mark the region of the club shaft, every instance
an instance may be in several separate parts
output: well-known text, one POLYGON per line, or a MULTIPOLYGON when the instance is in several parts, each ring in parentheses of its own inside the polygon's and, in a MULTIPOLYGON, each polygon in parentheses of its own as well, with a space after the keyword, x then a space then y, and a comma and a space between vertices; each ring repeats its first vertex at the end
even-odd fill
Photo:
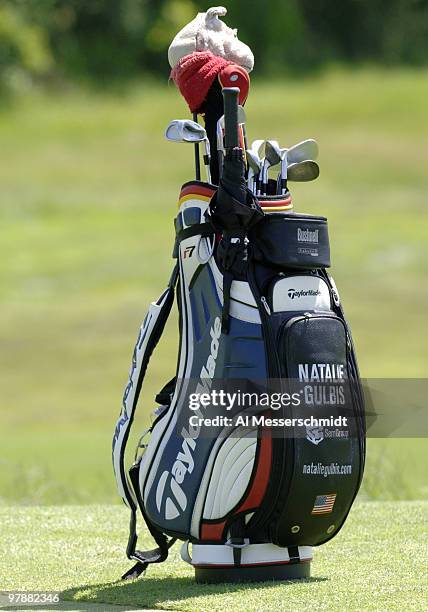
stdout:
POLYGON ((281 161, 280 174, 281 182, 280 180, 281 193, 283 196, 286 192, 287 190, 287 177, 288 163, 287 152, 285 152, 281 161))
POLYGON ((219 173, 219 177, 223 176, 222 175, 224 156, 224 144, 223 131, 221 125, 221 119, 219 119, 217 123, 216 131, 217 149, 218 163, 219 173))
POLYGON ((205 164, 206 169, 207 181, 209 183, 211 183, 211 175, 210 164, 211 158, 210 151, 210 147, 208 138, 206 138, 204 142, 205 148, 204 162, 205 164))
MULTIPOLYGON (((195 170, 196 180, 200 181, 201 177, 200 159, 199 152, 199 143, 195 142, 194 148, 195 158, 195 170)), ((197 121, 197 114, 195 111, 193 114, 193 119, 196 123, 197 121)))

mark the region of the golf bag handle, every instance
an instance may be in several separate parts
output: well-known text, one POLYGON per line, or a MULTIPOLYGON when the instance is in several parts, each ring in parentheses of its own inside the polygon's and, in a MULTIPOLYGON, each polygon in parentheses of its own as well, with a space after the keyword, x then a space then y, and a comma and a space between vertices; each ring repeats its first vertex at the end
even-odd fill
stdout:
POLYGON ((234 148, 239 146, 238 123, 238 111, 239 95, 240 91, 238 87, 231 87, 222 89, 224 104, 225 138, 225 148, 228 149, 234 148))

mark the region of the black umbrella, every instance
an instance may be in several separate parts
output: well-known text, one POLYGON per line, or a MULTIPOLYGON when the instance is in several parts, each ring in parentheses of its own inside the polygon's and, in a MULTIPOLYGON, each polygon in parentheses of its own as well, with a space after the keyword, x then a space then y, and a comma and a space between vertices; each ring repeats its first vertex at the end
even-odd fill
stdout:
POLYGON ((248 260, 246 247, 247 243, 246 236, 248 231, 262 218, 264 214, 255 196, 246 186, 244 170, 243 150, 239 147, 238 128, 238 88, 223 88, 225 125, 225 145, 226 153, 223 166, 223 171, 218 190, 211 200, 209 212, 211 221, 215 229, 223 235, 218 246, 217 258, 223 269, 223 311, 222 330, 227 333, 229 325, 229 311, 230 289, 233 278, 245 278, 248 260))
POLYGON ((229 233, 234 232, 245 233, 255 225, 263 216, 263 212, 255 196, 246 186, 244 171, 243 152, 238 146, 230 149, 226 149, 222 175, 218 189, 211 201, 210 206, 211 219, 215 227, 220 231, 229 233))

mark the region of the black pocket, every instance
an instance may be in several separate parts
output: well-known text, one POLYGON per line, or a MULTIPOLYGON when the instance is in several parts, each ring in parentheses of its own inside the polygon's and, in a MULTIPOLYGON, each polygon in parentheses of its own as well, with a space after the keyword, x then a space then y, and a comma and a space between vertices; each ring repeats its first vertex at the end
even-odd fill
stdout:
POLYGON ((306 425, 296 422, 294 437, 287 440, 287 462, 271 523, 273 542, 280 545, 318 545, 333 537, 340 529, 350 509, 359 487, 363 464, 364 446, 361 430, 362 410, 355 400, 349 369, 349 341, 346 323, 334 315, 307 315, 293 317, 283 324, 278 336, 278 352, 283 376, 286 380, 291 392, 300 394, 300 404, 290 409, 285 417, 302 420, 306 425), (322 426, 312 426, 306 423, 312 416, 317 419, 324 419, 322 426), (346 423, 338 425, 339 417, 346 417, 346 423))
POLYGON ((251 240, 254 245, 254 255, 257 260, 267 262, 279 268, 308 269, 326 268, 330 266, 330 252, 327 221, 326 217, 321 217, 291 213, 266 215, 255 227, 251 235, 251 240))

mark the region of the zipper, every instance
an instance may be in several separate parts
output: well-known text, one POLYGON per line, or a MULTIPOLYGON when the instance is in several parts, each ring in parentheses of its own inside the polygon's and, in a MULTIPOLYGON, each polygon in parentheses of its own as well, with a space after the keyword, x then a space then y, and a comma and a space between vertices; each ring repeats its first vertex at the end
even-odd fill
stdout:
MULTIPOLYGON (((270 318, 271 318, 272 311, 265 296, 261 295, 255 279, 253 267, 250 265, 248 277, 249 285, 259 310, 262 327, 262 332, 265 344, 267 368, 267 378, 280 378, 280 366, 270 318)), ((273 506, 274 508, 278 499, 274 498, 267 508, 266 500, 262 500, 262 505, 259 507, 255 521, 250 521, 250 529, 252 533, 257 532, 258 527, 263 527, 270 531, 269 522, 273 506)), ((274 453, 272 459, 271 474, 277 472, 281 481, 287 453, 283 452, 280 455, 280 461, 274 462, 274 453)), ((279 485, 274 493, 278 494, 280 490, 279 485)), ((272 498, 272 491, 270 495, 272 498)))
POLYGON ((257 290, 255 292, 252 284, 250 281, 250 288, 252 289, 253 295, 258 306, 262 327, 262 331, 265 343, 266 351, 268 378, 280 378, 280 373, 279 364, 276 352, 275 340, 273 334, 270 319, 272 312, 267 300, 265 296, 260 295, 257 290))
POLYGON ((261 296, 260 300, 263 305, 265 309, 267 314, 270 316, 272 312, 270 308, 266 298, 265 296, 261 296))

